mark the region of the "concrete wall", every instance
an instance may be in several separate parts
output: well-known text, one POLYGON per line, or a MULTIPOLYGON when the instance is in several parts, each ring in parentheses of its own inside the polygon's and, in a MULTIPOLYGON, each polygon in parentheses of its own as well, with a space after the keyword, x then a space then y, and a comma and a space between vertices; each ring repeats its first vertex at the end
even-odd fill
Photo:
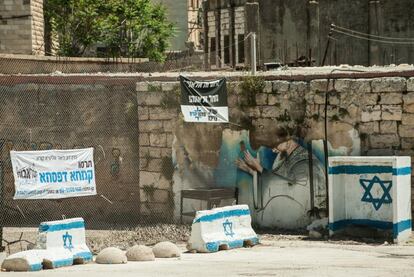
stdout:
POLYGON ((88 227, 108 227, 118 224, 130 225, 140 220, 140 199, 138 162, 139 158, 137 108, 136 104, 135 81, 126 79, 122 80, 111 78, 100 79, 95 77, 27 77, 4 77, 0 78, 0 149, 0 159, 3 163, 5 198, 5 225, 35 225, 42 221, 61 219, 63 214, 67 217, 84 217, 88 227), (63 149, 81 148, 93 146, 96 169, 97 196, 65 199, 56 201, 44 200, 13 200, 14 186, 9 150, 63 149))
POLYGON ((44 55, 44 31, 43 8, 43 0, 5 0, 0 3, 0 53, 39 55, 44 55))
MULTIPOLYGON (((320 65, 323 59, 328 40, 331 23, 363 33, 388 37, 405 38, 413 38, 414 34, 410 17, 414 9, 414 3, 409 0, 394 1, 390 0, 371 1, 363 0, 354 0, 351 5, 347 0, 259 0, 259 28, 255 30, 258 34, 258 58, 259 64, 270 62, 292 63, 300 57, 312 57, 316 65, 320 65)), ((412 45, 381 43, 354 38, 333 32, 333 39, 330 43, 326 58, 325 65, 338 65, 342 64, 361 65, 377 65, 409 63, 413 63, 412 45)), ((237 6, 247 6, 246 1, 223 1, 209 0, 208 10, 219 13, 232 5, 237 6)), ((229 20, 224 17, 221 26, 228 26, 229 20)), ((215 25, 209 25, 209 32, 214 33, 215 25)), ((244 21, 249 22, 251 16, 246 13, 244 21)), ((249 48, 247 40, 245 48, 249 48)))

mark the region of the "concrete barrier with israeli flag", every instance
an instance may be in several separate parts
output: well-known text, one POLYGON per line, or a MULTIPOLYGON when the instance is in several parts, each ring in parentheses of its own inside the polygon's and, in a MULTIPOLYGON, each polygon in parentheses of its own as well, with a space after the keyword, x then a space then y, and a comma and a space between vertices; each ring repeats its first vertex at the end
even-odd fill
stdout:
POLYGON ((366 226, 384 231, 391 234, 395 243, 406 241, 410 236, 412 231, 411 206, 411 157, 394 157, 329 157, 329 230, 331 235, 342 230, 354 226, 366 226))
POLYGON ((236 205, 202 211, 197 211, 192 225, 191 236, 187 245, 187 249, 191 251, 204 252, 215 252, 217 251, 256 245, 259 241, 258 237, 251 225, 251 220, 250 211, 247 205, 236 205))
POLYGON ((72 219, 68 219, 56 221, 42 222, 39 227, 39 233, 37 243, 37 247, 44 249, 65 249, 71 252, 76 263, 84 263, 92 260, 93 256, 86 243, 85 234, 85 224, 83 218, 74 218, 72 219))
POLYGON ((43 269, 52 269, 75 264, 81 264, 92 261, 93 256, 86 244, 85 235, 85 226, 83 218, 74 218, 64 220, 45 222, 41 223, 39 227, 39 232, 36 244, 36 249, 16 253, 7 257, 3 262, 1 268, 7 271, 37 271, 43 269))

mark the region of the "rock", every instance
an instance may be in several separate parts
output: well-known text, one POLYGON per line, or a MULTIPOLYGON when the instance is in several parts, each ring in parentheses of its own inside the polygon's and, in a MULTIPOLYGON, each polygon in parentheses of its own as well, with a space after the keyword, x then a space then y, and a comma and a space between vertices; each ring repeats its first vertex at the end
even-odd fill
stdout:
POLYGON ((120 264, 127 263, 127 258, 124 252, 124 251, 114 247, 109 247, 104 249, 97 255, 96 259, 96 263, 101 264, 120 264))
POLYGON ((151 248, 143 245, 135 245, 127 250, 126 254, 128 262, 129 261, 154 261, 155 257, 153 252, 151 248))
POLYGON ((325 218, 314 220, 311 224, 307 226, 307 229, 308 231, 322 229, 326 229, 328 225, 328 219, 326 216, 325 218))
POLYGON ((23 258, 16 258, 12 259, 4 260, 2 263, 1 268, 5 270, 6 271, 10 271, 23 272, 30 271, 30 266, 27 260, 23 258))
POLYGON ((309 237, 312 239, 320 239, 322 238, 322 234, 319 232, 314 230, 310 230, 309 233, 309 237))
POLYGON ((181 252, 177 246, 171 242, 165 241, 166 242, 161 242, 156 244, 153 249, 153 252, 156 258, 168 258, 179 257, 181 256, 181 252))

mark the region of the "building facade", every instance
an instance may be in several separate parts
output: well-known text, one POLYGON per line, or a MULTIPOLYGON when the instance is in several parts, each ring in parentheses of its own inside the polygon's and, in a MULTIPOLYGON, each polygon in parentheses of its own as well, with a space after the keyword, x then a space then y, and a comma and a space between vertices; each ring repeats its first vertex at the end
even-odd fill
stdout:
POLYGON ((300 60, 305 60, 314 65, 334 65, 347 64, 364 66, 409 63, 414 63, 413 47, 414 35, 414 23, 411 19, 411 15, 414 11, 414 2, 410 0, 356 0, 352 1, 342 0, 206 0, 204 6, 205 23, 203 27, 205 35, 204 42, 206 55, 205 61, 209 67, 235 67, 243 65, 248 66, 250 53, 250 39, 246 36, 251 32, 255 32, 257 36, 257 65, 272 62, 291 65, 298 65, 300 60), (341 28, 332 31, 331 23, 341 28), (345 30, 352 30, 358 33, 345 30))
POLYGON ((43 0, 4 0, 0 2, 0 53, 5 54, 16 54, 39 55, 44 55, 44 30, 43 7, 43 0))

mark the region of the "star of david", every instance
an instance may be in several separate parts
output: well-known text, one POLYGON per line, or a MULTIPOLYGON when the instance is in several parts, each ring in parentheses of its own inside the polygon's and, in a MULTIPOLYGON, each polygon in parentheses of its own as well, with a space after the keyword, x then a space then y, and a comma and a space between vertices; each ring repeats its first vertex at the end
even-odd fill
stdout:
POLYGON ((201 116, 201 112, 202 112, 197 106, 197 109, 192 112, 191 112, 197 120, 200 120, 201 116))
POLYGON ((73 249, 72 239, 72 235, 71 235, 67 232, 65 232, 67 233, 62 236, 63 238, 63 243, 64 243, 63 247, 70 250, 73 249))
POLYGON ((226 236, 229 236, 234 237, 232 236, 236 233, 233 232, 233 223, 231 222, 227 219, 223 224, 224 232, 226 236))
POLYGON ((363 187, 365 191, 362 197, 361 201, 365 202, 372 203, 375 209, 375 210, 379 210, 383 204, 387 204, 392 203, 392 199, 390 193, 390 192, 392 185, 392 181, 384 181, 379 178, 380 177, 374 176, 372 180, 366 179, 360 179, 360 183, 362 187, 363 187), (384 192, 380 198, 374 198, 371 192, 371 191, 375 184, 376 184, 380 185, 383 191, 384 192))

